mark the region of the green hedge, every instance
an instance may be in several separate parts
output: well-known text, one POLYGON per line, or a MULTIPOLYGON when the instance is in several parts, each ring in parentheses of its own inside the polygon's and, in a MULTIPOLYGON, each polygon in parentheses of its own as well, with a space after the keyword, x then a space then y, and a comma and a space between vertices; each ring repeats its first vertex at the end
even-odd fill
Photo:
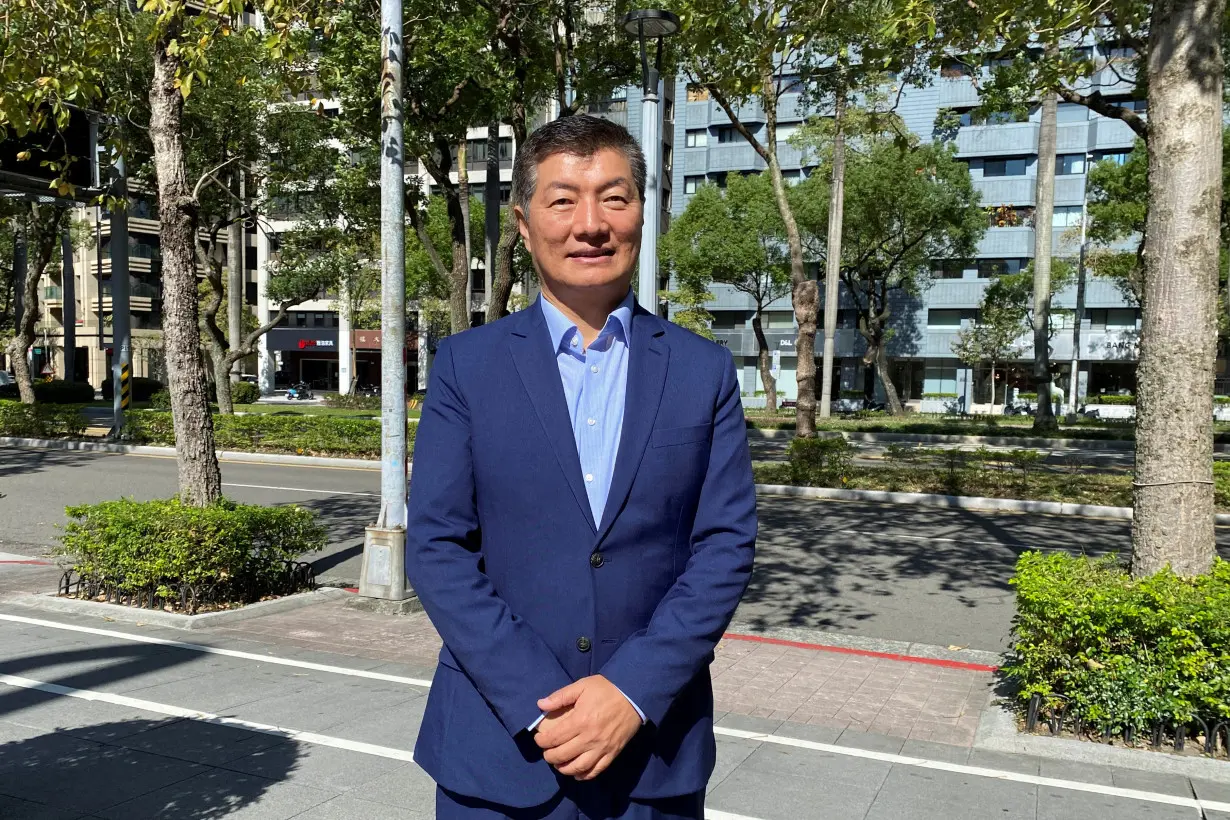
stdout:
POLYGON ((327 407, 337 409, 371 410, 379 414, 382 407, 382 396, 369 396, 353 394, 344 395, 336 393, 326 393, 323 397, 323 404, 327 407))
MULTIPOLYGON (((240 416, 214 415, 215 442, 218 449, 260 452, 272 452, 311 455, 326 455, 379 459, 381 450, 381 421, 373 419, 327 416, 254 414, 240 416)), ((164 411, 137 411, 126 413, 125 435, 134 442, 172 446, 175 440, 171 414, 164 411)), ((407 447, 412 454, 416 425, 410 424, 407 433, 407 447)))
POLYGON ((1025 401, 1036 402, 1038 399, 1038 394, 1035 392, 1019 392, 1017 395, 1018 400, 1025 401))
POLYGON ((1136 397, 1132 395, 1122 395, 1106 394, 1087 397, 1087 404, 1114 405, 1136 405, 1136 397))
MULTIPOLYGON (((149 401, 152 395, 164 388, 163 383, 157 380, 143 377, 132 377, 132 394, 131 398, 133 402, 144 402, 149 401)), ((104 401, 113 401, 114 395, 114 385, 113 380, 109 375, 103 382, 101 390, 104 401)))
POLYGON ((231 391, 231 396, 233 404, 249 404, 256 403, 260 397, 260 390, 257 384, 249 382, 242 381, 232 384, 231 391))
POLYGON ((941 392, 936 393, 923 393, 921 397, 922 399, 931 400, 940 400, 957 399, 960 395, 956 393, 941 392))
POLYGON ((28 405, 15 401, 0 400, 0 435, 31 438, 56 438, 82 435, 89 423, 80 405, 38 404, 28 405))
POLYGON ((159 410, 171 410, 171 395, 169 390, 163 389, 153 393, 150 397, 149 404, 152 409, 159 410))
POLYGON ((1062 553, 1027 552, 1019 559, 1013 583, 1017 593, 1017 613, 1011 659, 1003 669, 1019 686, 1020 698, 1027 700, 1037 693, 1047 707, 1067 706, 1067 715, 1116 734, 1130 728, 1140 735, 1156 723, 1186 725, 1196 717, 1213 723, 1230 717, 1230 563, 1217 559, 1211 574, 1192 580, 1181 579, 1167 570, 1145 579, 1133 579, 1113 556, 1095 560, 1062 553))
POLYGON ((292 505, 275 507, 236 504, 225 499, 204 508, 186 506, 176 499, 146 501, 124 499, 66 508, 69 519, 55 554, 68 560, 85 581, 127 593, 154 589, 159 598, 178 601, 180 588, 213 589, 214 597, 224 603, 246 603, 266 595, 297 591, 286 589, 286 562, 325 547, 325 534, 312 511, 292 505))
MULTIPOLYGON (((47 404, 85 404, 93 401, 95 396, 94 388, 89 383, 71 382, 60 380, 48 380, 44 381, 35 381, 32 385, 36 402, 47 404)), ((0 399, 18 400, 20 396, 18 385, 14 383, 0 387, 0 399)))
POLYGON ((792 483, 799 485, 830 486, 841 487, 851 472, 853 448, 843 437, 828 438, 796 438, 790 443, 789 460, 792 483))

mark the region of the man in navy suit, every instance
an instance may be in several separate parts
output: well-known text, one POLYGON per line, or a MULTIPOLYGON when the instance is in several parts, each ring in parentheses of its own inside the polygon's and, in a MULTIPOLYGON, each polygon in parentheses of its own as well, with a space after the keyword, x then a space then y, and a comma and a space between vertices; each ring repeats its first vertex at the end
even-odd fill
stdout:
POLYGON ((757 530, 754 487, 736 372, 729 351, 643 310, 629 292, 640 248, 646 169, 640 148, 624 128, 601 119, 573 115, 534 131, 518 153, 513 171, 514 211, 541 282, 542 298, 518 314, 443 340, 438 349, 417 435, 408 511, 406 572, 444 643, 415 750, 415 760, 437 781, 437 818, 597 819, 702 818, 705 787, 716 757, 709 664, 750 578, 757 530))

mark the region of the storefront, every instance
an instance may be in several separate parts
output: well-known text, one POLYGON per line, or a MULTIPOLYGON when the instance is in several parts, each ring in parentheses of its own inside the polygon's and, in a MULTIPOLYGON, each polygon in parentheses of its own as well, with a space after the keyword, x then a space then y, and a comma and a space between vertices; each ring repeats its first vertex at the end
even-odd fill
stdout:
POLYGON ((283 389, 297 382, 307 382, 314 390, 327 391, 338 391, 339 384, 338 329, 321 327, 305 328, 276 327, 268 333, 268 348, 274 355, 276 364, 275 389, 283 389))
MULTIPOLYGON (((383 334, 381 330, 356 330, 351 333, 351 343, 354 356, 354 383, 357 389, 369 386, 378 387, 381 383, 381 375, 382 359, 381 350, 383 334)), ((418 333, 407 333, 406 348, 407 378, 408 391, 412 392, 417 384, 418 354, 418 333)))

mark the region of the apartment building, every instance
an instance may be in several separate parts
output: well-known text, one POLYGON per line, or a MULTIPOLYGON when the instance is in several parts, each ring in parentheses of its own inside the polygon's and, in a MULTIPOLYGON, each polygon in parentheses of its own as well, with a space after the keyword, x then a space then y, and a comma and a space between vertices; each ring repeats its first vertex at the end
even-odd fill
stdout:
MULTIPOLYGON (((1034 255, 1033 215, 1037 174, 1039 114, 1036 108, 1021 122, 1010 114, 978 118, 972 110, 980 102, 972 70, 956 59, 938 71, 929 86, 903 88, 897 110, 909 128, 923 140, 933 139, 938 112, 945 109, 955 111, 957 156, 966 162, 991 224, 972 260, 934 260, 930 285, 916 298, 901 296, 893 307, 897 332, 889 348, 893 380, 904 401, 925 410, 923 397, 959 397, 967 407, 990 402, 989 368, 965 366, 951 348, 960 330, 976 319, 983 291, 995 275, 1020 271, 1034 255)), ((1125 159, 1135 142, 1132 130, 1120 121, 1099 117, 1080 105, 1059 104, 1052 257, 1078 259, 1088 170, 1095 161, 1125 159)), ((767 165, 731 126, 726 113, 702 91, 679 79, 675 91, 680 103, 673 130, 677 153, 673 169, 674 213, 681 214, 696 188, 707 180, 723 184, 727 174, 761 172, 767 165)), ((1089 275, 1087 281, 1078 366, 1080 395, 1134 389, 1139 312, 1111 282, 1089 275)), ((734 352, 744 393, 750 405, 761 386, 756 366, 757 347, 750 321, 755 303, 731 287, 715 284, 710 309, 716 338, 734 352)), ((865 347, 855 327, 853 305, 843 293, 840 308, 834 395, 863 393, 867 374, 861 358, 865 347)), ((770 305, 764 326, 780 368, 779 396, 795 399, 795 324, 788 296, 770 305)), ((788 182, 813 172, 816 161, 785 141, 813 111, 801 107, 798 94, 786 93, 779 102, 779 159, 788 182)), ((1073 344, 1072 317, 1057 316, 1051 354, 1059 383, 1066 392, 1073 344)), ((1134 88, 1108 68, 1091 75, 1088 85, 1143 112, 1144 100, 1133 100, 1134 88)), ((1034 389, 1028 364, 1023 361, 1000 375, 996 383, 1025 391, 1034 389)), ((744 120, 763 133, 763 111, 753 104, 743 109, 744 120)), ((1074 287, 1056 297, 1055 308, 1073 310, 1077 301, 1074 287)), ((1024 348, 1022 358, 1032 359, 1032 348, 1024 348)), ((1131 240, 1120 249, 1134 249, 1131 240)))

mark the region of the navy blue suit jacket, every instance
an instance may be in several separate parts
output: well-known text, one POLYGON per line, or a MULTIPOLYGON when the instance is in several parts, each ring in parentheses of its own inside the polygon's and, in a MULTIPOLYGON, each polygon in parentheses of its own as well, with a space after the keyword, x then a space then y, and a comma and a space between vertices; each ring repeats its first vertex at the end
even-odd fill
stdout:
POLYGON ((558 368, 542 311, 536 302, 530 309, 444 340, 438 348, 416 438, 408 506, 406 565, 408 577, 444 642, 415 750, 416 761, 446 789, 519 808, 548 802, 558 790, 557 773, 544 761, 527 728, 539 715, 537 700, 582 677, 603 674, 643 710, 647 723, 601 779, 623 794, 649 799, 703 790, 714 765, 713 706, 708 666, 751 576, 757 526, 755 492, 733 358, 727 350, 638 308, 634 312, 624 423, 603 521, 593 522, 558 368))

